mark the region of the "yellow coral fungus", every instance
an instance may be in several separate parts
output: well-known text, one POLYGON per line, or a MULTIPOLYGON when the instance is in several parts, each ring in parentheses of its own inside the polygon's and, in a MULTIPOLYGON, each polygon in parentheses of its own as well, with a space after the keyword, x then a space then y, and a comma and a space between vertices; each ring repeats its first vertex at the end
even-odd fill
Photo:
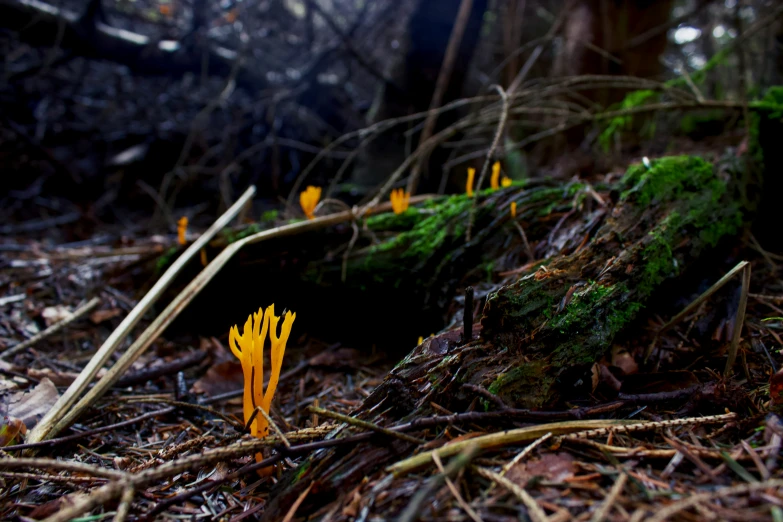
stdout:
POLYGON ((501 186, 504 188, 511 186, 512 182, 511 178, 504 176, 501 181, 501 186))
POLYGON ((510 214, 512 219, 516 218, 517 212, 517 203, 512 201, 510 204, 510 214))
MULTIPOLYGON (((279 316, 274 316, 274 303, 264 311, 260 308, 258 312, 248 317, 241 336, 236 325, 231 328, 229 334, 229 346, 236 357, 240 360, 244 377, 243 411, 245 423, 249 421, 256 408, 260 407, 268 414, 277 387, 285 349, 296 314, 290 312, 286 312, 279 337, 277 331, 279 316), (264 393, 263 388, 264 373, 263 346, 268 332, 269 332, 271 348, 270 360, 271 368, 268 385, 264 393)), ((261 415, 257 415, 250 426, 251 435, 261 438, 269 434, 268 421, 261 415)), ((258 453, 255 460, 260 461, 262 457, 258 453)))
POLYGON ((183 216, 177 221, 178 240, 178 244, 182 245, 186 244, 186 239, 188 220, 187 216, 183 216))
POLYGON ((314 219, 314 212, 320 198, 322 190, 320 187, 308 186, 306 190, 300 193, 300 205, 305 215, 309 219, 314 219))
POLYGON ((490 186, 494 191, 500 187, 499 183, 500 177, 500 161, 495 161, 492 166, 492 171, 490 181, 490 186))
POLYGON ((391 191, 390 198, 393 212, 396 214, 400 214, 406 211, 409 207, 410 193, 405 191, 401 188, 391 191))
POLYGON ((468 177, 466 185, 466 194, 469 198, 473 196, 473 189, 475 173, 475 168, 469 166, 468 171, 468 177))

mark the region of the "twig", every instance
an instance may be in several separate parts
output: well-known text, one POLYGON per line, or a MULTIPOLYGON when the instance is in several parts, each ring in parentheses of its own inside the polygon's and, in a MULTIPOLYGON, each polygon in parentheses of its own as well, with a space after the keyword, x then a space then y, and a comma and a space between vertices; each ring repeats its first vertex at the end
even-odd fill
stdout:
POLYGON ((466 242, 470 242, 472 228, 475 212, 477 198, 499 143, 504 131, 509 112, 509 98, 506 92, 500 86, 496 85, 494 87, 498 92, 502 101, 502 108, 496 132, 489 150, 487 153, 479 178, 474 191, 468 218, 467 228, 465 236, 466 242))
POLYGON ((285 516, 282 522, 290 522, 293 518, 297 510, 309 493, 315 482, 311 482, 305 490, 298 496, 296 500, 291 506, 285 516))
POLYGON ((569 421, 533 426, 484 435, 470 439, 453 442, 437 449, 421 453, 387 467, 385 471, 393 473, 398 477, 430 463, 432 459, 431 454, 437 452, 440 457, 445 457, 455 455, 469 445, 475 444, 477 448, 484 449, 502 447, 536 439, 550 432, 554 434, 564 434, 593 429, 601 429, 620 428, 629 421, 617 420, 583 420, 581 421, 569 421))
POLYGON ((123 491, 120 500, 114 519, 114 522, 124 522, 128 516, 129 510, 135 494, 135 489, 132 485, 128 484, 123 491))
MULTIPOLYGON (((552 433, 548 432, 527 446, 510 461, 503 466, 499 475, 504 476, 512 468, 531 453, 534 449, 547 440, 552 437, 552 433)), ((495 484, 493 483, 488 490, 488 494, 491 491, 495 484)))
POLYGON ((426 441, 418 438, 385 428, 372 423, 313 406, 309 406, 308 411, 325 417, 330 418, 358 427, 369 430, 406 441, 418 445, 426 444, 426 441))
POLYGON ((466 344, 472 341, 473 335, 473 324, 474 294, 474 290, 472 286, 465 287, 464 299, 463 318, 463 325, 462 344, 466 344))
MULTIPOLYGON (((45 438, 57 434, 93 402, 80 402, 81 406, 73 407, 79 395, 86 389, 92 379, 151 306, 153 305, 184 267, 219 231, 223 229, 252 197, 256 188, 251 186, 245 192, 213 225, 182 253, 105 341, 76 379, 30 433, 26 439, 28 443, 39 442, 45 438), (68 422, 63 422, 67 416, 68 422)), ((97 383, 91 392, 95 392, 98 387, 97 383)), ((95 393, 95 399, 100 394, 95 393)))
MULTIPOLYGON (((462 469, 468 465, 478 451, 478 447, 469 443, 463 449, 457 457, 452 460, 443 472, 430 478, 418 491, 413 497, 406 508, 398 518, 398 522, 412 522, 417 520, 422 511, 421 507, 442 484, 446 478, 454 476, 462 469)), ((429 458, 433 458, 430 454, 429 458)))
MULTIPOLYGON (((436 109, 440 106, 449 82, 467 24, 469 20, 473 2, 472 0, 461 0, 454 26, 451 32, 434 90, 429 109, 419 141, 420 145, 426 142, 432 135, 437 117, 436 109)), ((414 164, 407 186, 408 193, 414 194, 417 188, 419 176, 425 159, 422 158, 414 164)))
POLYGON ((432 456, 434 462, 439 471, 443 476, 447 486, 459 505, 468 515, 475 522, 482 522, 481 518, 467 503, 462 497, 451 479, 447 476, 441 460, 435 452, 432 456))
POLYGON ((683 426, 703 424, 723 424, 736 419, 737 413, 728 413, 726 414, 703 417, 696 417, 655 422, 645 422, 634 424, 620 424, 610 427, 562 435, 556 439, 556 443, 566 439, 582 439, 605 436, 611 431, 619 433, 626 433, 641 432, 656 429, 679 427, 683 426))
POLYGON ((734 328, 728 356, 723 375, 727 376, 731 373, 738 350, 742 329, 744 323, 749 291, 751 274, 751 265, 746 262, 743 272, 740 299, 734 321, 734 328))
MULTIPOLYGON (((721 288, 736 274, 750 266, 747 261, 742 261, 728 272, 719 280, 660 328, 658 330, 653 340, 649 346, 645 355, 645 361, 650 357, 660 336, 667 331, 680 322, 689 314, 721 288)), ((742 321, 744 321, 744 313, 747 302, 747 291, 744 291, 744 302, 745 306, 742 306, 742 321)), ((737 319, 740 315, 740 311, 738 307, 737 319)), ((735 337, 737 330, 735 321, 735 337)), ((743 273, 743 287, 744 285, 744 275, 743 273)), ((736 348, 733 355, 736 356, 736 348)), ((733 337, 732 344, 735 341, 733 337)), ((737 342, 739 340, 737 335, 737 342)), ((742 305, 742 299, 740 304, 742 305)))
POLYGON ((77 309, 68 317, 54 324, 25 341, 11 347, 0 354, 0 359, 13 355, 28 348, 38 342, 62 329, 96 307, 101 302, 99 297, 94 297, 88 302, 77 309))
POLYGON ((278 436, 281 440, 286 448, 290 448, 291 444, 283 433, 268 413, 261 407, 257 405, 256 410, 258 414, 262 415, 278 436))
POLYGON ((2 449, 5 451, 13 451, 44 447, 69 442, 100 433, 108 431, 113 431, 119 428, 131 425, 139 422, 175 411, 175 408, 171 407, 155 411, 146 413, 134 418, 113 424, 63 437, 54 438, 34 443, 28 443, 11 446, 7 446, 2 449))
POLYGON ((166 398, 141 398, 127 401, 130 403, 154 403, 161 403, 168 404, 181 409, 192 409, 213 415, 225 421, 240 431, 244 428, 244 424, 235 418, 218 411, 213 408, 206 405, 196 404, 188 402, 174 400, 166 398))
POLYGON ((512 222, 518 230, 523 241, 523 244, 525 248, 526 253, 528 256, 528 261, 531 262, 535 261, 535 256, 533 251, 529 243, 524 229, 520 223, 516 220, 512 220, 512 222))
POLYGON ((527 506, 528 514, 533 522, 548 522, 548 517, 532 496, 520 486, 500 475, 486 468, 479 467, 475 467, 476 472, 480 475, 494 482, 510 491, 516 497, 527 506))
POLYGON ((125 473, 111 469, 103 468, 80 462, 40 458, 0 458, 0 469, 15 469, 22 468, 28 470, 31 468, 44 469, 51 469, 83 474, 87 474, 99 477, 111 479, 119 479, 124 477, 125 473))
POLYGON ((618 477, 604 501, 599 508, 594 514, 590 522, 601 522, 605 519, 609 512, 609 511, 624 487, 628 477, 625 473, 620 473, 618 477))
POLYGON ((518 463, 533 451, 534 449, 547 440, 553 435, 549 432, 537 439, 526 447, 508 463, 504 465, 501 471, 500 475, 503 476, 515 465, 518 463))
POLYGON ((704 502, 719 498, 726 498, 732 495, 743 494, 766 489, 783 487, 783 479, 775 479, 767 481, 758 482, 751 484, 744 484, 736 486, 720 488, 706 493, 694 494, 663 508, 656 513, 653 517, 649 518, 649 522, 662 522, 682 511, 698 504, 704 502))

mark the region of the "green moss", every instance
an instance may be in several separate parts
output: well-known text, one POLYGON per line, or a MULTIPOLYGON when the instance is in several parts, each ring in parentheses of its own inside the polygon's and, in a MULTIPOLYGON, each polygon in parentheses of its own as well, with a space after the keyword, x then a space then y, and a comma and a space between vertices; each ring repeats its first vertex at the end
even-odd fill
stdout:
POLYGON ((602 356, 607 341, 611 339, 634 319, 643 306, 640 302, 628 301, 629 289, 624 283, 608 286, 592 283, 586 289, 574 293, 570 302, 563 311, 556 315, 550 323, 563 337, 552 355, 551 363, 556 366, 565 366, 579 364, 591 364, 602 356), (581 335, 577 341, 573 339, 574 335, 581 335))
MULTIPOLYGON (((421 209, 410 209, 401 215, 385 214, 368 218, 367 227, 387 231, 405 229, 394 236, 368 248, 360 264, 352 264, 348 270, 355 276, 363 272, 369 275, 374 281, 391 285, 396 288, 402 284, 403 278, 410 283, 418 284, 422 281, 411 281, 409 272, 399 270, 400 266, 410 267, 411 272, 420 272, 421 267, 431 262, 437 262, 434 255, 441 249, 462 240, 466 230, 466 218, 473 200, 461 194, 427 201, 421 209)), ((481 211, 492 210, 493 204, 484 204, 481 211)))
MULTIPOLYGON (((629 168, 621 183, 625 189, 621 196, 622 201, 632 197, 641 205, 646 206, 653 202, 658 202, 678 198, 687 192, 698 193, 702 187, 712 179, 716 188, 724 186, 713 174, 712 165, 700 158, 693 156, 673 156, 652 160, 650 168, 640 163, 629 168)), ((720 198, 722 192, 715 197, 720 198)))
MULTIPOLYGON (((621 131, 630 127, 632 122, 632 115, 624 115, 611 118, 605 129, 601 134, 598 141, 605 151, 608 151, 615 136, 621 131)), ((610 108, 612 110, 630 110, 642 106, 648 101, 652 101, 658 97, 658 93, 651 90, 638 90, 627 94, 623 100, 617 105, 610 108)))
POLYGON ((576 281, 572 279, 524 278, 489 297, 485 310, 493 318, 485 322, 485 334, 503 339, 507 332, 537 332, 527 356, 529 362, 495 379, 492 390, 504 398, 533 407, 541 404, 542 396, 552 397, 550 387, 565 368, 592 364, 603 356, 616 334, 634 320, 648 299, 664 280, 677 275, 684 259, 698 255, 698 250, 715 246, 724 236, 736 234, 743 225, 742 197, 728 196, 729 187, 710 164, 700 158, 680 156, 659 159, 649 166, 633 165, 616 187, 622 192, 620 204, 634 208, 624 218, 642 230, 649 229, 646 236, 625 247, 625 263, 637 269, 599 282, 588 281, 584 286, 575 288, 563 310, 556 310, 576 281), (534 371, 542 371, 536 378, 530 376, 534 371))
POLYGON ((398 215, 391 212, 387 212, 370 216, 365 221, 366 226, 371 230, 391 231, 403 229, 409 229, 414 226, 416 222, 422 218, 423 214, 419 213, 418 209, 414 208, 410 208, 398 215))
POLYGON ((228 243, 232 243, 244 238, 262 231, 263 230, 262 226, 258 223, 253 223, 238 231, 230 230, 230 229, 226 232, 224 234, 228 243))
POLYGON ((776 119, 783 118, 783 86, 771 86, 766 92, 760 103, 752 104, 755 108, 764 108, 772 111, 767 115, 769 118, 776 119))
POLYGON ((178 247, 172 246, 167 250, 157 259, 154 272, 156 276, 160 275, 163 271, 171 262, 173 258, 178 252, 178 247))
POLYGON ((534 407, 542 405, 547 398, 541 394, 546 392, 555 380, 547 371, 547 364, 539 359, 538 361, 525 362, 503 374, 499 375, 488 388, 489 392, 500 397, 514 404, 527 404, 534 407))
POLYGON ((279 216, 279 212, 280 211, 272 209, 274 210, 268 210, 262 213, 260 220, 260 221, 267 222, 273 222, 277 220, 279 216))

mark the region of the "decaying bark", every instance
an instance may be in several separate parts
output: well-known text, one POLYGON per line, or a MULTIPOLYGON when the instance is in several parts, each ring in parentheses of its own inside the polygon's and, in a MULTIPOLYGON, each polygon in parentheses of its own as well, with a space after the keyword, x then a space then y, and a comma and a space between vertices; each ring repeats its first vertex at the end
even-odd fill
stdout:
MULTIPOLYGON (((452 411, 461 411, 477 397, 477 386, 489 391, 509 407, 538 408, 560 400, 608 350, 614 336, 633 319, 662 281, 674 276, 724 237, 738 233, 747 221, 751 204, 744 195, 753 175, 752 163, 729 156, 714 166, 696 157, 673 157, 654 160, 650 166, 634 165, 613 192, 615 204, 595 219, 589 241, 569 254, 551 257, 488 296, 472 340, 460 345, 457 329, 444 332, 415 348, 389 375, 360 408, 358 417, 386 426, 401 420, 431 415, 433 402, 452 411)), ((409 443, 398 440, 315 453, 281 484, 264 512, 273 517, 314 481, 306 502, 296 514, 310 513, 357 486, 361 480, 413 451, 409 443)))

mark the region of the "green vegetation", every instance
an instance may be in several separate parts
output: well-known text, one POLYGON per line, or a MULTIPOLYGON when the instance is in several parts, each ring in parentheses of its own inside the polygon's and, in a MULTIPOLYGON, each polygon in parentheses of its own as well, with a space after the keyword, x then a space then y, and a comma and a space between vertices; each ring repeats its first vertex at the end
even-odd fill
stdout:
POLYGON ((156 260, 155 269, 154 273, 156 277, 160 275, 163 271, 171 262, 179 250, 177 246, 173 246, 168 249, 156 260))
MULTIPOLYGON (((629 114, 611 118, 606 128, 601 134, 599 138, 599 142, 604 149, 608 151, 610 147, 612 140, 616 134, 625 129, 629 128, 632 122, 632 116, 629 114)), ((646 102, 658 97, 659 93, 651 90, 638 90, 627 94, 623 100, 617 106, 613 106, 610 110, 630 110, 644 105, 646 102)))
POLYGON ((631 166, 616 187, 621 191, 620 206, 632 209, 615 224, 607 225, 596 236, 624 243, 620 235, 639 227, 648 232, 623 249, 621 266, 633 267, 631 272, 616 273, 607 278, 579 283, 580 266, 592 255, 588 252, 577 253, 550 266, 550 273, 535 277, 525 277, 490 297, 486 310, 495 315, 484 325, 487 337, 520 342, 526 346, 524 361, 495 379, 489 388, 510 400, 531 407, 539 407, 552 398, 550 388, 565 368, 592 364, 603 356, 616 334, 633 321, 650 296, 664 280, 677 274, 687 257, 699 254, 698 250, 715 246, 721 238, 738 232, 743 225, 743 211, 741 199, 725 197, 731 187, 716 174, 712 165, 698 157, 676 156, 659 159, 646 166, 638 165, 631 166), (516 341, 505 332, 525 332, 526 340, 516 341))

